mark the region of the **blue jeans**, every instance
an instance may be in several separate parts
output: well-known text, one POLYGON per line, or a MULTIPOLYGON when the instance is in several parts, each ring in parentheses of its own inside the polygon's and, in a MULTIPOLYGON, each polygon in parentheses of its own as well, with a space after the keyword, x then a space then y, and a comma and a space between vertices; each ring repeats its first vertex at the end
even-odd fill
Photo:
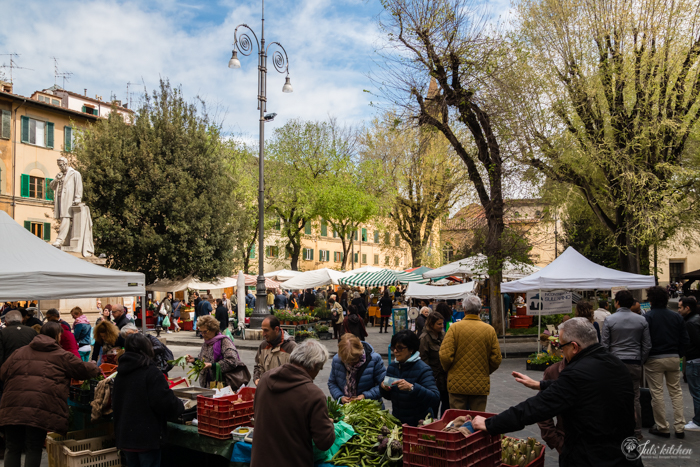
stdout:
POLYGON ((700 363, 687 362, 686 367, 686 377, 690 394, 692 396, 694 408, 694 416, 692 419, 695 424, 700 426, 700 363))
POLYGON ((161 449, 153 450, 141 452, 136 452, 122 451, 127 461, 128 467, 160 467, 161 463, 161 449))
POLYGON ((194 315, 193 320, 193 330, 196 331, 197 331, 197 315, 194 315))

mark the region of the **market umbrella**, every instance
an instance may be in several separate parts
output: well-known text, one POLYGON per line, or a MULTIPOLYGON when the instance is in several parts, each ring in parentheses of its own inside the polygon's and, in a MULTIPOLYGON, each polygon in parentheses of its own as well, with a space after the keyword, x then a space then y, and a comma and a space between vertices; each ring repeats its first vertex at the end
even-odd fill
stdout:
POLYGON ((352 275, 341 279, 340 282, 343 285, 367 287, 375 287, 393 285, 401 283, 405 283, 414 282, 423 283, 428 282, 419 275, 400 271, 396 271, 388 269, 384 269, 379 271, 361 273, 352 275))
MULTIPOLYGON (((277 289, 281 287, 281 283, 276 281, 269 278, 265 278, 265 285, 266 289, 277 289)), ((245 286, 253 286, 257 285, 257 276, 253 275, 244 275, 245 281, 245 286)))
POLYGON ((345 273, 327 268, 307 271, 281 284, 282 287, 289 290, 296 290, 314 288, 330 284, 334 284, 337 285, 339 280, 347 275, 345 273))

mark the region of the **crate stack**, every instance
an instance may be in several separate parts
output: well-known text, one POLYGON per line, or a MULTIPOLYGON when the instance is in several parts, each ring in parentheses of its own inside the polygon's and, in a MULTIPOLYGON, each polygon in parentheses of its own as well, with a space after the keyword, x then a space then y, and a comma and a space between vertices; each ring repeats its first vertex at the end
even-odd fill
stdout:
POLYGON ((478 415, 489 418, 495 414, 451 409, 444 412, 442 419, 421 427, 403 426, 403 466, 410 467, 501 467, 501 440, 499 436, 492 436, 485 432, 478 431, 466 437, 460 432, 446 432, 442 431, 449 423, 458 417, 469 415, 473 418, 478 415))
POLYGON ((57 433, 48 433, 46 440, 49 467, 121 467, 121 458, 116 446, 112 423, 78 431, 69 432, 64 436, 57 433))
POLYGON ((250 425, 254 412, 254 400, 255 388, 243 388, 237 394, 216 398, 197 395, 197 410, 198 430, 199 434, 219 439, 231 439, 233 430, 237 427, 250 425))

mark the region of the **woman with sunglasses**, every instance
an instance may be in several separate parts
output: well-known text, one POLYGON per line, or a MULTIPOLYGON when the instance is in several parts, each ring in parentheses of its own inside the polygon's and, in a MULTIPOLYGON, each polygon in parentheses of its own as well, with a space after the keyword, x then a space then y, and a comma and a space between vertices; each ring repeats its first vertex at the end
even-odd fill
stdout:
POLYGON ((433 415, 433 407, 440 401, 440 393, 436 385, 432 369, 420 359, 420 340, 414 333, 408 330, 398 332, 391 339, 391 349, 395 360, 388 366, 385 379, 380 386, 380 392, 382 397, 392 402, 392 413, 403 423, 416 426, 419 420, 424 419, 428 413, 433 415))

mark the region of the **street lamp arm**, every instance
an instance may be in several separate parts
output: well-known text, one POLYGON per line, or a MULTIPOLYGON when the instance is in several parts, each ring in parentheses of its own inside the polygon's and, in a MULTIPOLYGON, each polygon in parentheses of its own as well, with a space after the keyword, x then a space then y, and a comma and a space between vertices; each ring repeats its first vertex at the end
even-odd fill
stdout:
POLYGON ((275 68, 278 72, 284 74, 288 74, 288 67, 289 63, 287 53, 283 46, 278 42, 271 42, 267 47, 265 52, 266 56, 269 50, 273 45, 277 45, 281 50, 281 53, 278 49, 274 51, 272 57, 272 61, 275 68))
POLYGON ((252 35, 255 40, 257 47, 258 52, 260 52, 260 43, 256 35, 252 29, 246 24, 241 24, 236 27, 234 34, 234 48, 238 50, 243 55, 248 56, 252 53, 253 49, 252 47, 253 43, 247 31, 242 32, 240 36, 240 41, 238 34, 238 29, 242 27, 248 30, 252 35))

